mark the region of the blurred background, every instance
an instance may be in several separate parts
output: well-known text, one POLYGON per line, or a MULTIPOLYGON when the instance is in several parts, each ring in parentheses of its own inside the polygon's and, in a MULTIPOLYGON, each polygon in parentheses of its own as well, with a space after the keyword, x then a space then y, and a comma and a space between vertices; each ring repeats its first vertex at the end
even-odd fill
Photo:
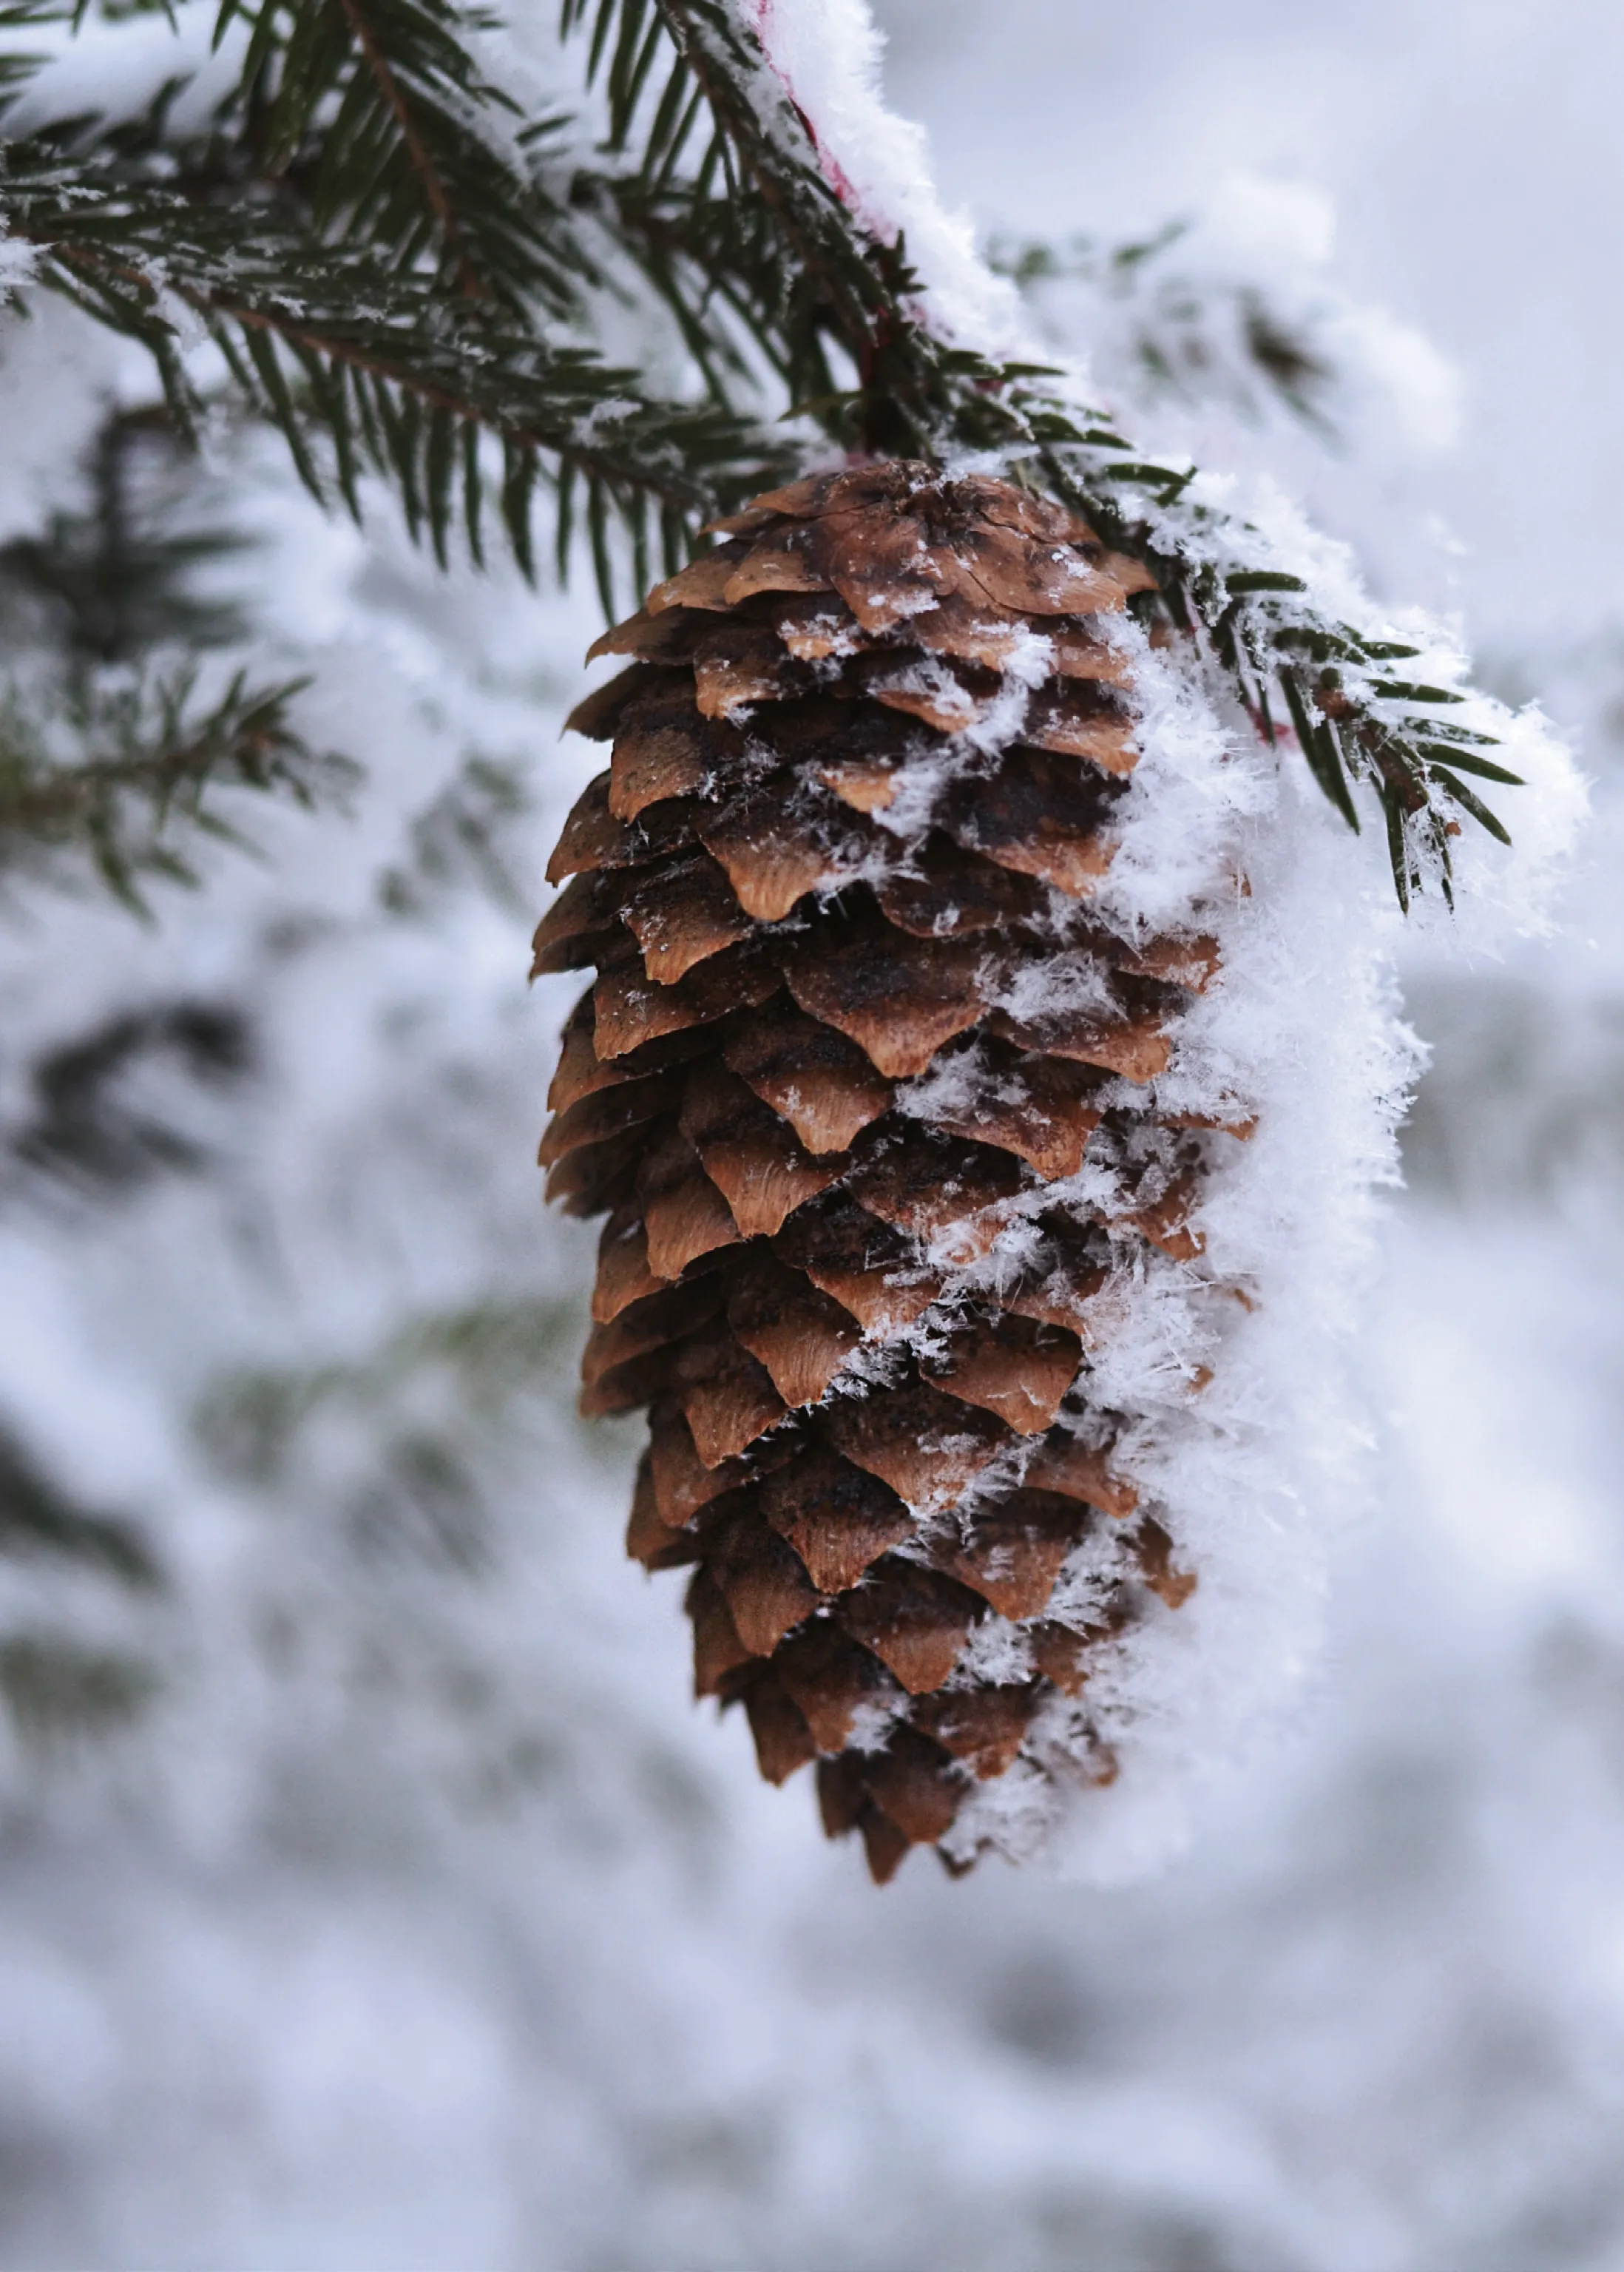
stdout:
POLYGON ((102 894, 19 883, 0 928, 0 2263, 10 2272, 1584 2272, 1624 2267, 1624 914, 1618 886, 1624 721, 1624 446, 1619 433, 1624 21, 1591 0, 1249 0, 1114 11, 1074 0, 884 0, 892 101, 926 123, 942 187, 1152 443, 1283 484, 1358 551, 1379 594, 1460 613, 1496 691, 1540 701, 1579 738, 1597 811, 1557 936, 1491 965, 1417 942, 1403 974, 1411 1019, 1432 1048, 1360 1358, 1371 1433, 1366 1516, 1341 1543, 1326 1651, 1297 1715, 1224 1777, 1189 1858, 1151 1884, 1099 1892, 989 1864, 955 1886, 918 1856, 883 1895, 817 1832, 810 1791, 759 1783, 744 1728, 691 1705, 677 1579, 647 1581, 620 1557, 635 1428, 572 1417, 591 1228, 543 1219, 532 1156, 566 982, 522 983, 546 844, 595 759, 557 737, 596 617, 586 593, 535 598, 506 572, 440 579, 381 511, 363 534, 320 519, 264 439, 228 437, 204 473, 176 464, 138 415, 145 375, 63 307, 0 333, 0 642, 130 657, 161 632, 112 609, 101 572, 111 523, 191 527, 185 585, 219 639, 313 678, 303 714, 317 740, 362 762, 343 817, 245 811, 251 849, 208 849, 205 893, 154 885, 146 926, 102 894))

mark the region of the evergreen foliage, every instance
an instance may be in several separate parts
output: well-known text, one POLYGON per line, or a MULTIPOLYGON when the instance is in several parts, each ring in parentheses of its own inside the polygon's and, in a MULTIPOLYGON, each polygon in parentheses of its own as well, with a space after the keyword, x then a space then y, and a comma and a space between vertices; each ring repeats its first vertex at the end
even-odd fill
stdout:
POLYGON ((50 1611, 8 1622, 0 1634, 0 1707, 16 1740, 30 1754, 58 1756, 88 1741, 104 1738, 134 1718, 153 1700, 159 1684, 155 1666, 131 1649, 83 1638, 63 1624, 63 1588, 76 1577, 82 1587, 116 1594, 161 1597, 167 1580, 141 1531, 128 1520, 82 1504, 7 1431, 0 1427, 0 1568, 15 1599, 23 1570, 56 1582, 50 1611))
POLYGON ((1174 254, 1192 226, 1179 220, 1151 236, 1109 246, 1080 233, 1056 245, 1044 240, 996 240, 988 250, 989 265, 1036 301, 1053 284, 1079 283, 1132 313, 1130 352, 1139 397, 1195 404, 1216 392, 1243 416, 1259 421, 1270 406, 1280 406, 1328 442, 1341 438, 1326 401, 1338 375, 1334 362, 1306 324, 1282 310, 1255 284, 1213 283, 1180 267, 1174 254), (1236 369, 1223 370, 1224 344, 1233 350, 1236 369))
POLYGON ((254 1032, 241 1012, 221 1001, 184 997, 140 1009, 122 1011, 40 1058, 31 1067, 32 1111, 10 1139, 8 1147, 18 1166, 87 1197, 113 1198, 136 1190, 159 1176, 197 1172, 215 1164, 210 1146, 196 1138, 158 1096, 180 1093, 228 1095, 256 1070, 254 1032))
POLYGON ((49 1559, 94 1569, 137 1589, 159 1585, 161 1575, 146 1540, 130 1522, 80 1506, 9 1435, 0 1431, 0 1560, 49 1559))
MULTIPOLYGON (((560 32, 580 64, 584 116, 527 117, 480 59, 498 28, 483 9, 435 0, 220 0, 214 41, 236 57, 236 80, 204 127, 178 125, 184 80, 171 80, 139 117, 26 121, 30 68, 19 52, 4 63, 4 111, 24 121, 6 145, 0 219, 33 267, 19 292, 55 291, 150 350, 182 435, 221 397, 274 422, 310 489, 360 513, 363 475, 384 477, 442 561, 458 528, 478 560, 494 515, 526 574, 534 574, 543 519, 561 572, 583 543, 611 612, 620 541, 636 587, 681 564, 707 519, 780 480, 816 447, 926 458, 991 452, 1014 477, 1067 500, 1156 575, 1141 605, 1198 634, 1231 677, 1265 736, 1292 730, 1323 792, 1357 830, 1363 788, 1381 809, 1401 902, 1430 877, 1449 891, 1449 843, 1461 815, 1505 835, 1471 781, 1513 784, 1485 736, 1448 721, 1460 694, 1404 676, 1412 651, 1327 616, 1298 578, 1256 566, 1256 536, 1188 496, 1194 468, 1149 461, 1035 365, 996 362, 938 335, 904 243, 878 242, 828 183, 809 131, 730 0, 564 0, 560 32), (663 309, 692 373, 685 392, 602 353, 605 311, 617 300, 663 309)), ((201 818, 200 786, 215 778, 304 791, 308 759, 287 721, 291 690, 234 689, 199 717, 176 682, 127 720, 97 712, 74 723, 87 752, 70 787, 14 733, 4 826, 8 841, 55 843, 65 812, 119 889, 165 855, 127 820, 131 793, 201 818)), ((1315 371, 1253 310, 1251 348, 1275 388, 1311 413, 1315 371)), ((47 1, 17 0, 3 19, 14 41, 61 16, 47 1)))
POLYGON ((56 512, 41 533, 0 547, 0 588, 7 605, 0 649, 10 667, 0 691, 0 878, 70 876, 86 856, 116 894, 139 911, 146 882, 196 880, 184 848, 185 831, 226 841, 237 833, 214 794, 221 790, 278 790, 308 804, 341 791, 355 772, 344 759, 311 750, 294 724, 291 707, 304 682, 256 683, 246 668, 208 668, 210 652, 243 645, 249 630, 233 605, 198 588, 198 572, 242 548, 234 531, 200 525, 191 512, 188 460, 162 407, 109 413, 88 457, 84 510, 56 512))

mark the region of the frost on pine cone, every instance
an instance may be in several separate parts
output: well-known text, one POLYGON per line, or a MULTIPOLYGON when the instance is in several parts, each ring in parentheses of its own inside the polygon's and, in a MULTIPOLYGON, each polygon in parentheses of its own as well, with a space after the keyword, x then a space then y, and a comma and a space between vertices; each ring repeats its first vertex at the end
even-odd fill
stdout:
POLYGON ((697 1692, 744 1708, 769 1780, 814 1763, 825 1827, 861 1833, 874 1877, 887 1879, 912 1843, 933 1843, 954 1871, 1000 1838, 999 1795, 1111 1781, 1117 1763, 1090 1711, 1090 1685, 1137 1629, 1179 1609, 1198 1581, 1167 1515, 1113 1457, 1128 1417, 1097 1394, 1089 1355, 1098 1307, 1171 1262, 1199 1267, 1198 1208, 1211 1166, 1247 1130, 1174 1105, 1180 1023, 1218 969, 1200 908, 1130 938, 1096 912, 1137 760, 1131 598, 1151 583, 1067 511, 1002 482, 894 461, 811 479, 763 497, 594 650, 633 658, 570 722, 614 748, 567 821, 549 878, 570 879, 538 930, 535 969, 597 968, 568 1023, 542 1153, 550 1196, 578 1214, 608 1213, 584 1368, 586 1412, 649 1411, 627 1548, 650 1569, 689 1566, 697 1692))

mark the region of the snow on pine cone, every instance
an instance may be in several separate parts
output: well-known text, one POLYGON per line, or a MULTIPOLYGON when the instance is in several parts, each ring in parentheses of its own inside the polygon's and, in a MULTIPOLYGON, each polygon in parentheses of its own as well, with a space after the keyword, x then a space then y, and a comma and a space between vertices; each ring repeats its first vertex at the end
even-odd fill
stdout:
POLYGON ((1171 669, 1128 604, 1151 580, 1066 510, 1001 481, 893 461, 812 478, 761 497, 595 649, 633 659, 569 721, 613 751, 566 823, 548 875, 570 879, 537 931, 535 969, 597 968, 567 1025, 542 1152, 550 1196, 577 1214, 608 1213, 583 1371, 587 1413, 649 1409, 627 1550, 651 1570, 690 1565, 696 1689, 747 1714, 763 1775, 776 1783, 813 1762, 825 1828, 859 1832, 879 1881, 919 1842, 959 1871, 987 1846, 1028 1852, 1066 1799, 1118 1776, 1118 1730, 1144 1715, 1118 1676, 1203 1581, 1202 1556, 1158 1477, 1250 1297, 1204 1256, 1203 1204, 1253 1134, 1253 1110, 1202 1011, 1225 990, 1222 935, 1249 893, 1236 865, 1234 818, 1205 781, 1139 766, 1147 691, 1171 669))

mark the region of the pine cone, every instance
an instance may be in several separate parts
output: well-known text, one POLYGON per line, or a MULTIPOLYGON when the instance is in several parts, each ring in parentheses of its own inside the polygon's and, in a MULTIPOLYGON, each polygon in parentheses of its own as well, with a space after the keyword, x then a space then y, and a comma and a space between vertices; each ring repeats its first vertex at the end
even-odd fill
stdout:
POLYGON ((1180 1605, 1193 1587, 1167 1528, 1112 1459, 1123 1419, 1090 1396, 1091 1312, 1156 1252, 1186 1261, 1216 1135, 1156 1102, 1186 1007, 1216 973, 1216 945, 1195 929, 1129 941, 1089 910, 1115 850, 1114 814, 1136 761, 1131 639, 1109 633, 1150 579, 1066 511, 1002 482, 892 462, 814 478, 763 497, 594 649, 633 658, 569 723, 613 745, 610 765, 578 801, 548 872, 569 881, 536 933, 536 972, 592 965, 599 974, 568 1021, 542 1153, 550 1196, 579 1214, 606 1213, 581 1403, 588 1414, 649 1408, 627 1551, 651 1569, 689 1566, 697 1693, 743 1707, 770 1781, 814 1762, 826 1829, 860 1832, 879 1881, 918 1842, 960 1871, 1049 1780, 1106 1782, 1117 1768, 1089 1713, 1089 1682, 1136 1625, 1180 1605))

